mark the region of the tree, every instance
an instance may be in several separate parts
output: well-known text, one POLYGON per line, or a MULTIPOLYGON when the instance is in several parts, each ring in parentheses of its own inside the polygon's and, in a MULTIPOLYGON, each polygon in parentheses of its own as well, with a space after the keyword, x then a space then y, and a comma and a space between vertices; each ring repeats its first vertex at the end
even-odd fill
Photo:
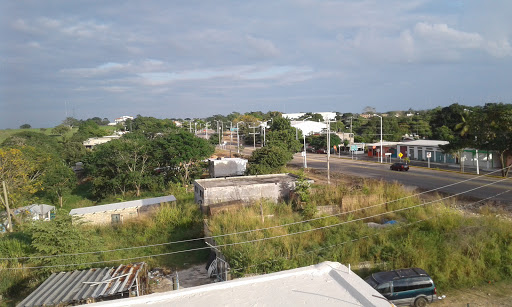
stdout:
POLYGON ((72 117, 68 117, 64 120, 63 120, 62 124, 65 125, 69 126, 71 128, 75 127, 80 125, 80 120, 77 119, 72 117))
POLYGON ((144 134, 148 138, 153 138, 159 134, 168 132, 176 129, 176 125, 172 120, 168 119, 159 119, 152 117, 146 117, 138 115, 131 123, 130 126, 131 132, 134 132, 144 134))
POLYGON ((71 138, 71 141, 80 142, 82 142, 92 137, 99 137, 104 136, 108 134, 105 130, 101 129, 97 123, 93 121, 89 120, 80 123, 78 130, 71 138))
POLYGON ((476 149, 494 150, 499 153, 502 167, 502 176, 507 178, 511 164, 507 164, 507 156, 512 154, 512 105, 501 103, 488 103, 480 108, 475 108, 468 120, 469 124, 467 131, 474 143, 476 149))
POLYGON ((280 117, 276 117, 272 122, 270 129, 266 134, 266 145, 271 146, 281 147, 287 151, 291 153, 295 153, 301 151, 303 145, 301 141, 302 137, 302 131, 298 130, 291 126, 290 120, 280 117))
POLYGON ((294 156, 287 150, 282 147, 278 146, 265 146, 254 151, 248 161, 247 174, 251 175, 266 174, 275 173, 279 173, 289 160, 290 161, 294 156))
MULTIPOLYGON (((305 139, 310 145, 316 149, 327 149, 327 137, 326 133, 321 135, 315 135, 309 136, 305 139)), ((330 141, 331 147, 333 146, 337 146, 342 143, 342 142, 338 135, 334 133, 331 133, 330 137, 331 137, 330 141)))
POLYGON ((59 203, 61 209, 63 205, 63 194, 70 192, 72 188, 76 185, 76 176, 73 170, 68 166, 61 161, 53 161, 52 165, 45 173, 42 177, 42 188, 45 193, 52 199, 59 203))
POLYGON ((52 129, 52 133, 55 134, 61 135, 61 136, 69 132, 72 129, 69 126, 65 125, 58 125, 52 129))
POLYGON ((370 106, 366 106, 363 110, 363 113, 368 114, 372 114, 376 113, 376 109, 374 107, 370 106))
POLYGON ((174 132, 160 138, 156 139, 156 146, 162 154, 162 161, 166 162, 170 169, 169 174, 175 178, 180 178, 183 184, 189 183, 191 179, 197 174, 201 161, 211 156, 214 152, 214 147, 205 139, 199 138, 192 134, 182 130, 183 131, 174 132))
MULTIPOLYGON (((5 186, 5 192, 0 203, 5 207, 8 218, 12 215, 11 209, 21 206, 25 201, 29 200, 32 195, 41 189, 41 176, 45 170, 44 166, 48 160, 48 156, 43 153, 39 152, 34 148, 29 146, 18 148, 0 148, 0 180, 5 186)), ((12 226, 10 223, 8 231, 12 231, 12 226)))
POLYGON ((31 224, 27 232, 31 237, 31 246, 39 255, 58 255, 71 253, 75 253, 75 255, 57 257, 49 257, 41 259, 41 265, 47 265, 47 266, 68 264, 73 263, 78 264, 92 261, 98 258, 92 254, 82 254, 76 255, 78 253, 85 252, 98 249, 97 241, 94 240, 95 236, 90 234, 88 229, 77 227, 72 222, 72 217, 67 214, 58 214, 56 218, 50 223, 43 221, 37 221, 31 224))
POLYGON ((124 196, 129 191, 135 191, 137 196, 140 196, 141 190, 159 179, 153 175, 153 171, 156 167, 156 162, 150 156, 150 145, 148 140, 144 137, 140 135, 132 135, 97 146, 93 152, 86 159, 85 169, 93 178, 94 193, 98 196, 102 196, 111 193, 120 193, 124 196))
POLYGON ((31 127, 31 125, 29 124, 24 124, 20 126, 20 129, 30 129, 31 127))

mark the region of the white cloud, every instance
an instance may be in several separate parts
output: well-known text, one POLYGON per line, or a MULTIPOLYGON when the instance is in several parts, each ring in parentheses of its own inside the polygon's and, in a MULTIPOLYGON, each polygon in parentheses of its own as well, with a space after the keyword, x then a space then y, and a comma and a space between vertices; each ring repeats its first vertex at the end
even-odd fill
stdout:
POLYGON ((431 24, 420 22, 415 25, 413 33, 416 41, 423 46, 424 49, 429 50, 437 50, 438 52, 453 53, 458 53, 462 50, 466 49, 481 50, 486 52, 495 57, 503 57, 512 55, 512 49, 506 37, 499 41, 494 41, 484 38, 481 34, 473 32, 465 32, 451 28, 446 24, 431 24))
POLYGON ((279 49, 274 45, 271 41, 259 38, 257 38, 249 35, 246 37, 247 43, 248 43, 250 47, 254 48, 257 52, 266 57, 274 57, 279 55, 280 53, 279 49))
POLYGON ((107 62, 93 68, 78 68, 64 69, 59 72, 66 74, 81 77, 92 77, 107 74, 112 72, 125 70, 130 67, 131 67, 131 63, 126 63, 124 64, 111 62, 107 62))

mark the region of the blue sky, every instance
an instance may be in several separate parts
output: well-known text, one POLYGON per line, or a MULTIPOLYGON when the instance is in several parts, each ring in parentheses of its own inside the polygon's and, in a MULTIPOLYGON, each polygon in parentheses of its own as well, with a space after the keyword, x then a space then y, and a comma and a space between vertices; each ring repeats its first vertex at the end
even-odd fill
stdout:
POLYGON ((367 0, 347 1, 104 1, 0 1, 0 128, 16 128, 25 123, 38 127, 52 127, 62 122, 66 115, 82 119, 98 116, 112 119, 124 115, 140 115, 162 118, 206 117, 215 114, 252 111, 311 112, 317 111, 360 112, 369 105, 381 112, 395 110, 428 109, 457 102, 468 105, 481 105, 487 102, 512 102, 512 17, 512 1, 376 1, 367 0))

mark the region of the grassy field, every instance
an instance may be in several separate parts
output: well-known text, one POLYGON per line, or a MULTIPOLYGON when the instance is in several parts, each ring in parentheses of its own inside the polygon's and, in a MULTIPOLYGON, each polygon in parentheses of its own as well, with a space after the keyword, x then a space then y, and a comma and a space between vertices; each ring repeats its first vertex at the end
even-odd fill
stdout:
POLYGON ((329 186, 321 185, 315 187, 310 202, 315 205, 335 205, 339 207, 340 216, 325 218, 303 223, 304 217, 292 204, 282 204, 262 203, 263 220, 260 205, 249 207, 237 212, 226 212, 210 219, 209 226, 214 235, 238 232, 253 229, 268 228, 264 230, 217 238, 218 245, 250 241, 251 243, 221 247, 233 268, 232 275, 260 274, 314 264, 327 260, 350 264, 363 277, 372 271, 411 267, 421 267, 431 274, 440 289, 457 289, 470 287, 490 281, 510 280, 512 276, 512 224, 509 220, 497 217, 493 210, 482 210, 481 214, 467 215, 452 208, 453 203, 441 201, 439 196, 433 195, 426 199, 413 196, 399 185, 367 180, 357 180, 353 182, 329 186), (382 229, 368 228, 368 222, 381 223, 391 220, 396 221, 395 225, 382 229), (425 206, 425 201, 436 201, 440 200, 425 206), (274 227, 282 224, 290 224, 284 227, 274 227))
MULTIPOLYGON (((41 128, 19 129, 6 129, 0 130, 0 144, 6 139, 15 133, 28 131, 42 133, 46 135, 53 136, 59 139, 63 137, 68 138, 72 136, 78 129, 79 128, 75 127, 64 135, 62 136, 53 134, 52 132, 52 128, 41 128)), ((114 132, 116 127, 114 126, 99 126, 103 129, 109 132, 109 133, 113 133, 114 132)))

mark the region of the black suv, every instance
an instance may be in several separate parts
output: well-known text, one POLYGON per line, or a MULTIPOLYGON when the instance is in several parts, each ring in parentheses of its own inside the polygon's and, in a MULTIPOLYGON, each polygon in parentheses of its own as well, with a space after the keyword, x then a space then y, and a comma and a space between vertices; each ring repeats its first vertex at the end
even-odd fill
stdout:
POLYGON ((408 171, 409 169, 409 165, 405 163, 402 162, 399 162, 392 164, 390 167, 391 170, 404 171, 408 171))
POLYGON ((423 269, 417 268, 410 268, 375 273, 364 280, 394 304, 399 305, 405 305, 419 307, 423 307, 437 299, 436 288, 433 281, 427 273, 423 269))

